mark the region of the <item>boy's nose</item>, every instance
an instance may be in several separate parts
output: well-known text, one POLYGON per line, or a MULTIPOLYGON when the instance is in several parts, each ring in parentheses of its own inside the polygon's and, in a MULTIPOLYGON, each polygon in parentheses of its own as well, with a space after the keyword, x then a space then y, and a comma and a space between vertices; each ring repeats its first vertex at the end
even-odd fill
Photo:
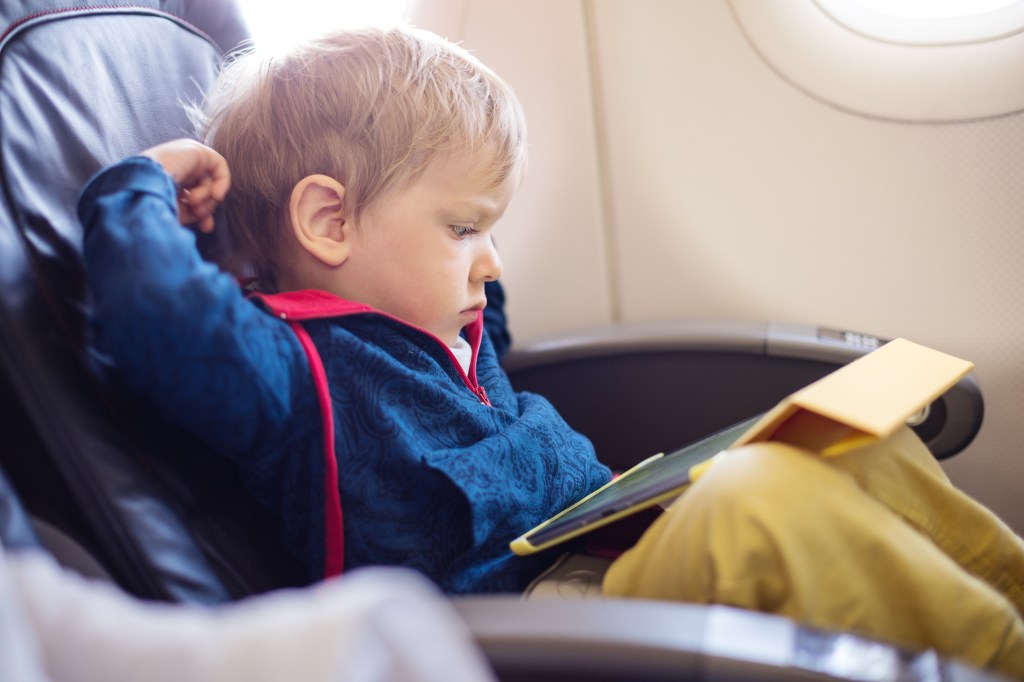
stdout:
POLYGON ((498 279, 502 273, 503 268, 501 259, 492 240, 488 239, 478 255, 474 264, 474 268, 473 277, 474 281, 493 281, 498 279))

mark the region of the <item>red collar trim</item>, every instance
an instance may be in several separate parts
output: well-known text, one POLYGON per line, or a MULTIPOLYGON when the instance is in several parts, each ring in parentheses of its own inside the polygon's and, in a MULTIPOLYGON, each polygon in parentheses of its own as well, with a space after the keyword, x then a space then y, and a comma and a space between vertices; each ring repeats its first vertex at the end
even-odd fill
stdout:
POLYGON ((298 320, 307 320, 342 316, 363 313, 374 313, 379 311, 367 305, 346 300, 328 292, 320 290, 309 289, 275 294, 253 293, 252 297, 261 300, 268 309, 281 319, 298 320))
MULTIPOLYGON (((467 373, 475 385, 477 382, 477 360, 484 330, 483 319, 483 314, 481 310, 474 321, 465 327, 467 340, 472 349, 471 362, 467 373)), ((481 396, 484 402, 489 403, 485 396, 481 396)))
MULTIPOLYGON (((436 340, 446 349, 454 362, 458 364, 447 345, 430 332, 362 303, 353 302, 322 290, 306 289, 274 294, 251 293, 250 297, 260 300, 273 314, 283 320, 300 321, 369 313, 376 314, 418 330, 436 340)), ((467 340, 473 350, 469 370, 466 374, 470 386, 474 391, 478 390, 476 374, 478 356, 484 330, 482 310, 474 321, 465 327, 467 340)), ((482 401, 489 404, 485 396, 482 401)))

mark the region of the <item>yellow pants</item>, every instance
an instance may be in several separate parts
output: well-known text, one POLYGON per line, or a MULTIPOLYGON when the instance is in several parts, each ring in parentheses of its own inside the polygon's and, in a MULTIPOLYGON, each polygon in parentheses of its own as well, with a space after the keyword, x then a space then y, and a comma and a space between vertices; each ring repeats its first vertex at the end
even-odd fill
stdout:
POLYGON ((932 648, 943 655, 1024 679, 1024 542, 988 510, 952 486, 928 450, 908 428, 885 441, 828 460, 787 445, 764 443, 736 449, 717 463, 649 528, 637 545, 614 562, 602 582, 605 595, 723 604, 786 616, 813 627, 855 633, 913 650, 932 648))

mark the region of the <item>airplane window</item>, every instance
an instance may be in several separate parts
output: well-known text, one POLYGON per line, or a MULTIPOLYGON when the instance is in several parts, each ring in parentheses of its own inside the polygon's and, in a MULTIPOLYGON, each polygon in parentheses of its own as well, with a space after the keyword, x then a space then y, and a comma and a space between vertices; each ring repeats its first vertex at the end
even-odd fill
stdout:
POLYGON ((1019 0, 851 0, 852 4, 860 6, 871 11, 894 16, 927 18, 934 17, 963 17, 982 14, 1016 4, 1019 0))
POLYGON ((259 0, 243 0, 240 5, 254 41, 257 45, 275 48, 286 46, 299 38, 324 31, 330 28, 359 25, 387 26, 405 23, 409 10, 410 0, 289 0, 285 2, 263 2, 259 0))
POLYGON ((884 41, 908 45, 962 44, 996 39, 1019 32, 1024 28, 1024 3, 1020 0, 816 0, 819 6, 835 20, 854 31, 884 41))
POLYGON ((873 118, 928 123, 981 120, 1024 112, 1024 35, 1024 0, 727 0, 735 20, 751 48, 761 61, 783 80, 818 101, 844 111, 873 118))

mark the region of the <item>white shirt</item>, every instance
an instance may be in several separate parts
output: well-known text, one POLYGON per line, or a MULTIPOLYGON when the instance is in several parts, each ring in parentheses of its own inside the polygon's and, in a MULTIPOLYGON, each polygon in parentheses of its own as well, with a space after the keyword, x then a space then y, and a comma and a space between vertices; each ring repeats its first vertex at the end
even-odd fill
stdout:
POLYGON ((449 348, 468 377, 470 364, 472 359, 472 348, 466 340, 460 336, 457 341, 456 345, 449 348))

